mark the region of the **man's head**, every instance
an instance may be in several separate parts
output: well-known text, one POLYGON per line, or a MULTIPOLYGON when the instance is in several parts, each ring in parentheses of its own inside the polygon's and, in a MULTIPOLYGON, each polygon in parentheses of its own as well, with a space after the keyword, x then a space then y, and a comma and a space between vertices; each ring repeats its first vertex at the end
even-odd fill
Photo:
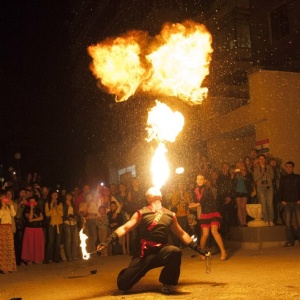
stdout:
POLYGON ((153 187, 149 188, 146 192, 145 196, 146 196, 148 202, 152 202, 156 200, 160 200, 162 199, 162 195, 159 189, 155 187, 153 187))
POLYGON ((286 161, 285 168, 287 174, 292 174, 294 169, 294 164, 295 166, 294 162, 290 161, 288 161, 287 163, 286 161))

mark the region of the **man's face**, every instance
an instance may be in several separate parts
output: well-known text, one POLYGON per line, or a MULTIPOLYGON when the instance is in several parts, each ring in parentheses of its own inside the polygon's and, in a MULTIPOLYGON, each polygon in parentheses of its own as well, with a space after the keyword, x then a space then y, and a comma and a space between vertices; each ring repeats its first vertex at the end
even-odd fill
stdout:
POLYGON ((293 170, 294 168, 292 164, 286 164, 285 167, 286 173, 289 174, 293 173, 293 170))

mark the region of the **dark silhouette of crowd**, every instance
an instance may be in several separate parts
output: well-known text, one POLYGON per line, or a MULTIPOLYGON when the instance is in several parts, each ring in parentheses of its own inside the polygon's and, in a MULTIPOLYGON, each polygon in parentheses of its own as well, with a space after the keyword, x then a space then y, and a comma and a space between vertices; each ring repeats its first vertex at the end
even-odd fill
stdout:
MULTIPOLYGON (((145 197, 146 187, 135 177, 128 183, 110 184, 106 186, 102 184, 92 187, 85 183, 81 188, 75 187, 69 191, 65 189, 52 189, 40 181, 40 176, 36 173, 27 175, 24 181, 20 182, 14 173, 8 181, 4 182, 0 194, 0 271, 4 273, 16 271, 16 265, 47 264, 82 259, 82 250, 80 246, 80 231, 88 236, 86 250, 91 256, 132 255, 139 249, 139 227, 134 228, 130 233, 118 239, 111 245, 100 252, 96 250, 98 244, 105 241, 118 227, 127 222, 136 211, 147 205, 145 197)), ((207 155, 200 155, 198 161, 189 169, 171 180, 162 188, 163 206, 175 213, 179 224, 186 232, 197 237, 197 242, 202 248, 209 247, 216 242, 220 250, 222 261, 228 257, 222 241, 230 239, 230 226, 246 226, 251 217, 247 215, 246 204, 259 203, 262 208, 262 216, 266 226, 286 225, 287 239, 285 246, 293 246, 296 239, 300 239, 300 230, 298 224, 300 220, 300 175, 294 174, 294 163, 290 161, 284 164, 285 170, 281 168, 279 159, 257 153, 256 149, 251 149, 249 155, 233 164, 223 162, 218 168, 212 164, 207 155), (207 215, 210 219, 209 223, 205 219, 207 215), (295 222, 298 231, 294 232, 295 222)), ((185 247, 177 237, 172 235, 168 238, 170 243, 181 248, 185 247)))

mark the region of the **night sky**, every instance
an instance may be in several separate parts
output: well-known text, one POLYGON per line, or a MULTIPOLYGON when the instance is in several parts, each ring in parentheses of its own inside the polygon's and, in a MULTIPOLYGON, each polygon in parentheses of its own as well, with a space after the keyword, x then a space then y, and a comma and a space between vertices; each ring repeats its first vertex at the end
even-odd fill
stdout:
POLYGON ((69 67, 69 43, 66 24, 68 17, 68 11, 64 1, 10 1, 1 1, 1 44, 0 48, 1 70, 1 118, 0 129, 1 143, 0 162, 5 170, 3 175, 7 175, 7 168, 11 166, 15 168, 17 164, 14 155, 18 151, 22 156, 20 163, 22 176, 29 172, 38 171, 47 183, 53 184, 64 181, 70 175, 66 173, 68 164, 67 153, 71 154, 71 148, 70 141, 73 137, 71 133, 71 120, 74 116, 71 109, 69 67), (54 179, 52 174, 56 174, 54 179))

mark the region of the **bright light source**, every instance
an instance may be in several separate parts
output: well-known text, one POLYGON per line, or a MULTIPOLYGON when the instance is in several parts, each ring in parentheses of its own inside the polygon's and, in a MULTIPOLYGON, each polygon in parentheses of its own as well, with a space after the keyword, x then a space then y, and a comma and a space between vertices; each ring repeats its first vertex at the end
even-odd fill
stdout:
POLYGON ((184 172, 184 167, 178 167, 177 169, 176 167, 175 173, 178 174, 183 174, 184 172))

